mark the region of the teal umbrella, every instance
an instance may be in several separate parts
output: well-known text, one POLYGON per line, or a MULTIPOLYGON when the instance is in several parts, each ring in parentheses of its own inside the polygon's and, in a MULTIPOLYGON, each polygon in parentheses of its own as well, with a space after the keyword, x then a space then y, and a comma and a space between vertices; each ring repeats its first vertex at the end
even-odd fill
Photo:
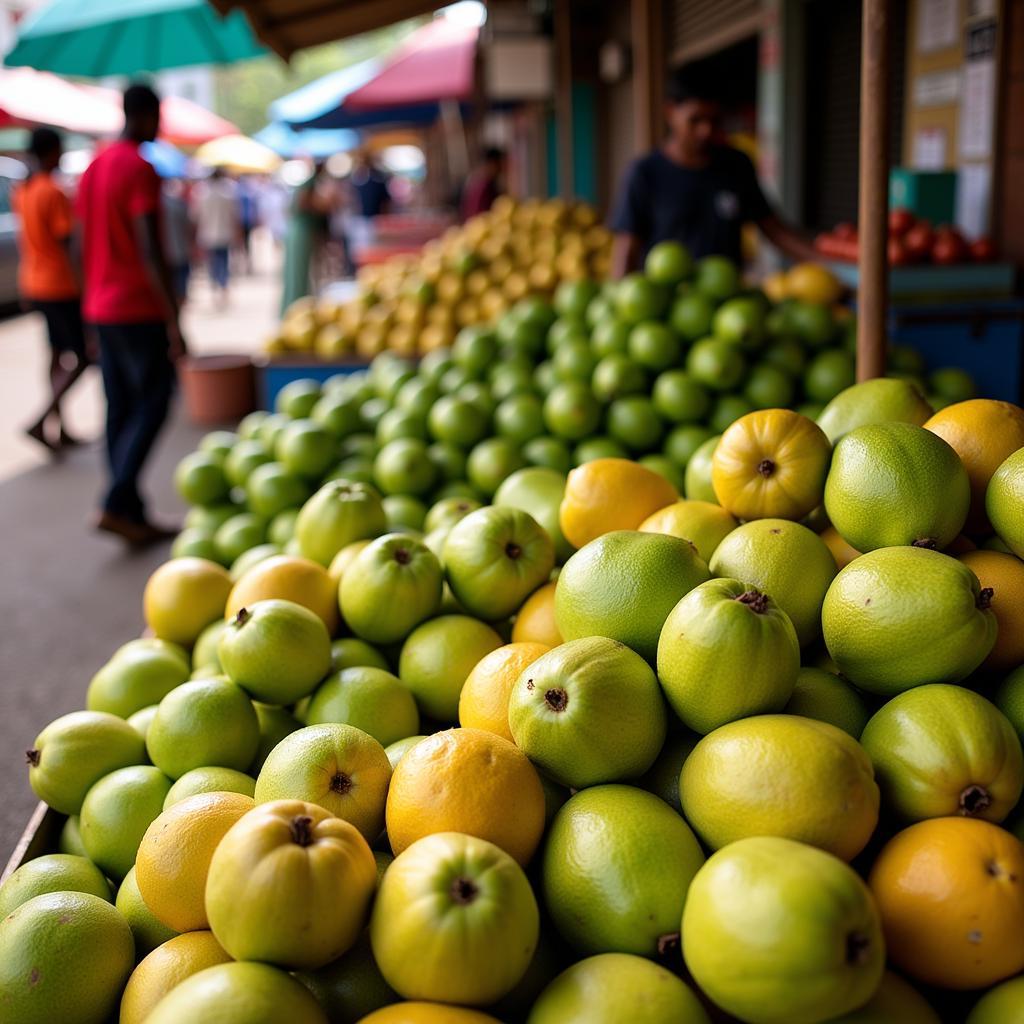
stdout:
POLYGON ((93 77, 128 75, 196 64, 225 64, 256 57, 266 52, 253 35, 243 13, 237 9, 222 19, 205 0, 53 0, 24 18, 14 49, 3 60, 9 66, 27 66, 60 74, 93 77))

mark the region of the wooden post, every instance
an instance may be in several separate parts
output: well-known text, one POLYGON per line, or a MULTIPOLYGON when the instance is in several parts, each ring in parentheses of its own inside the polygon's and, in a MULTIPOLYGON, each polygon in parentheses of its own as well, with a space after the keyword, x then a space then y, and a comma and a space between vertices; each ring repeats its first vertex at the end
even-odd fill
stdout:
POLYGON ((885 371, 887 334, 888 284, 887 227, 889 162, 888 149, 889 0, 863 0, 860 113, 859 188, 859 278, 857 356, 857 380, 862 381, 882 376, 885 371))
POLYGON ((554 8, 555 59, 556 63, 556 148, 558 160, 558 174, 559 192, 566 201, 573 201, 575 178, 573 136, 572 61, 571 0, 556 0, 554 8))
POLYGON ((646 152, 661 142, 666 66, 662 0, 632 0, 630 9, 633 61, 633 100, 635 145, 638 152, 646 152))

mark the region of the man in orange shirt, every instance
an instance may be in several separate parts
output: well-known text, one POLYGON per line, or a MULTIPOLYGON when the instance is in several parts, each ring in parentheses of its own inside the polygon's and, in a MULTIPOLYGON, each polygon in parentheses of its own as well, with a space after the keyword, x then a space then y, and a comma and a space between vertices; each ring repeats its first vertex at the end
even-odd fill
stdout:
POLYGON ((77 443, 66 430, 61 414, 60 401, 88 365, 80 303, 79 282, 71 260, 70 247, 74 228, 71 203, 53 180, 52 173, 58 167, 62 151, 61 138, 51 128, 40 128, 33 132, 29 149, 34 165, 33 173, 14 193, 14 208, 19 217, 19 288, 25 304, 43 314, 46 321, 51 352, 49 374, 52 399, 40 416, 27 430, 27 434, 54 452, 61 446, 77 443), (46 435, 46 427, 51 418, 59 432, 55 441, 46 435))

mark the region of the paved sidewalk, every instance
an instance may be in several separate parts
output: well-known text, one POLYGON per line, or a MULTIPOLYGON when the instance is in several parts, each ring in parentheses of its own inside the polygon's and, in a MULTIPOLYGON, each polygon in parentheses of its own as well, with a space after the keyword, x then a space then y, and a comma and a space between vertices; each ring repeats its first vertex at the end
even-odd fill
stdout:
MULTIPOLYGON (((133 555, 115 540, 95 533, 90 526, 102 480, 102 448, 97 442, 56 461, 19 432, 43 401, 46 353, 42 325, 35 316, 21 316, 0 324, 0 562, 3 566, 0 612, 3 672, 0 693, 0 867, 8 857, 36 802, 27 782, 24 753, 42 727, 54 717, 82 707, 89 679, 117 646, 142 632, 141 595, 147 575, 166 557, 167 545, 133 555)), ((184 323, 194 352, 254 351, 276 322, 278 295, 277 275, 268 274, 238 281, 229 311, 216 311, 201 281, 184 323)), ((170 484, 173 467, 204 432, 185 422, 179 403, 150 463, 145 484, 155 514, 165 520, 180 519, 184 511, 170 484)), ((97 371, 90 371, 69 397, 70 427, 82 437, 100 437, 103 414, 102 390, 97 371)))
MULTIPOLYGON (((0 323, 0 478, 49 462, 49 454, 23 432, 46 402, 46 371, 49 356, 42 317, 36 314, 12 317, 0 323)), ((191 350, 196 354, 256 351, 277 324, 280 295, 279 259, 264 239, 257 247, 258 272, 253 276, 234 279, 228 309, 217 308, 202 274, 197 276, 183 318, 183 328, 191 350)), ((102 431, 103 417, 102 387, 97 368, 88 371, 67 396, 66 410, 72 432, 83 437, 98 437, 102 431)))

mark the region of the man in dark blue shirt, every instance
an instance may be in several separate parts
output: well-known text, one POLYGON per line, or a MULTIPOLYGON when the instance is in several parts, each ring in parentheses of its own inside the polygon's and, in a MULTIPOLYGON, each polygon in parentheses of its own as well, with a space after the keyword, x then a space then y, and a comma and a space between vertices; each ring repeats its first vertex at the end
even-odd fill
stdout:
POLYGON ((612 263, 613 276, 620 277, 639 266, 650 247, 666 239, 682 242, 696 259, 717 253, 741 263, 741 227, 746 223, 756 223, 769 240, 786 254, 800 260, 816 258, 813 246, 774 213, 761 189, 748 156, 720 142, 720 108, 709 83, 684 68, 671 76, 666 107, 667 135, 661 147, 633 162, 625 177, 610 224, 615 235, 612 263))

